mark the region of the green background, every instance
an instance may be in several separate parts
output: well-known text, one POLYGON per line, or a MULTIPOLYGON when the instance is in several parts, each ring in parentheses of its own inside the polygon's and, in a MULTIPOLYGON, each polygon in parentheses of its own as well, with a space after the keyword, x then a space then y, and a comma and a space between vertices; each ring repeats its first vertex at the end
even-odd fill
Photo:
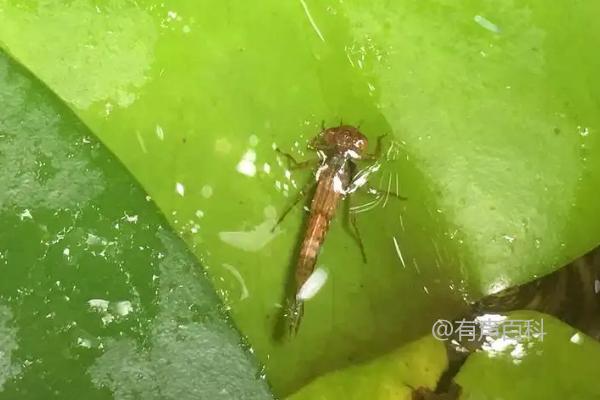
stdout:
MULTIPOLYGON (((0 44, 55 92, 135 176, 206 269, 223 302, 262 363, 276 394, 288 394, 318 374, 379 355, 427 332, 436 318, 455 315, 465 309, 465 302, 548 273, 598 244, 600 235, 596 189, 600 183, 598 94, 600 58, 596 50, 600 29, 594 21, 600 6, 590 2, 499 1, 407 1, 397 2, 339 1, 245 2, 69 1, 61 2, 0 0, 0 44), (318 263, 330 273, 326 286, 307 306, 302 329, 295 341, 279 344, 271 337, 304 214, 299 207, 274 234, 269 231, 275 219, 311 174, 305 171, 286 172, 286 164, 277 158, 273 144, 304 159, 312 157, 304 148, 324 119, 329 126, 341 120, 358 125, 371 140, 387 132, 391 148, 372 184, 384 189, 397 188, 409 201, 382 203, 357 215, 369 260, 364 266, 357 248, 338 222, 333 225, 318 263), (254 176, 243 175, 237 168, 242 159, 256 168, 254 176)), ((351 200, 356 207, 373 201, 373 197, 358 195, 351 200)))

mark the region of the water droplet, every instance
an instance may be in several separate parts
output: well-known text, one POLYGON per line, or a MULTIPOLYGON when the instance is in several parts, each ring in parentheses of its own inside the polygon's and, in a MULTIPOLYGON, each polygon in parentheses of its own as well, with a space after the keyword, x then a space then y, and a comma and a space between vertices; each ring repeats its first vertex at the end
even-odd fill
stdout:
POLYGON ((241 159, 236 168, 238 172, 244 175, 251 177, 255 176, 256 172, 256 167, 255 163, 256 159, 256 154, 254 150, 249 149, 244 154, 241 159))
POLYGON ((183 184, 178 182, 176 184, 176 191, 180 196, 184 196, 185 189, 183 184))
POLYGON ((580 136, 584 137, 588 136, 590 132, 589 133, 589 128, 585 127, 577 126, 578 134, 579 132, 580 136))
POLYGON ((581 344, 583 340, 583 338, 579 333, 575 333, 572 337, 571 335, 570 342, 571 342, 575 344, 581 344))
POLYGON ((164 140, 164 132, 163 128, 159 125, 156 125, 155 131, 156 135, 160 140, 164 140))
POLYGON ((213 194, 213 188, 209 185, 204 185, 201 190, 201 193, 203 197, 207 199, 211 197, 213 194))
POLYGON ((508 235, 503 235, 502 237, 507 241, 512 244, 516 239, 515 237, 508 235))
POLYGON ((495 33, 499 33, 500 32, 500 28, 495 24, 490 21, 484 17, 480 15, 475 15, 473 19, 478 24, 485 29, 495 33))
POLYGON ((116 313, 121 316, 125 316, 129 314, 133 309, 132 303, 129 301, 120 301, 116 303, 115 308, 116 313))
POLYGON ((32 215, 29 209, 25 209, 22 213, 19 214, 19 217, 21 221, 22 221, 27 218, 28 219, 33 219, 32 216, 32 215))

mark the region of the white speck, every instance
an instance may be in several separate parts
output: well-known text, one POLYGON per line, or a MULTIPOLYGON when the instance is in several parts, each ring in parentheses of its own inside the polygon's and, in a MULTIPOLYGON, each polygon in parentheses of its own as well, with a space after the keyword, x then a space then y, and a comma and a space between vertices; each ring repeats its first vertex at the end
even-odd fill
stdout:
POLYGON ((479 316, 478 316, 474 319, 480 324, 482 324, 488 322, 501 322, 507 319, 507 317, 503 315, 499 314, 484 314, 479 316))
POLYGON ((191 232, 195 234, 198 233, 199 229, 199 226, 197 225, 193 225, 190 229, 191 232))
POLYGON ((88 246, 101 245, 103 244, 103 240, 100 237, 90 233, 88 233, 87 236, 86 243, 88 246))
POLYGON ((112 322, 114 320, 114 316, 113 316, 110 314, 105 314, 101 319, 103 323, 105 326, 112 322))
POLYGON ((326 270, 322 268, 317 268, 309 277, 297 293, 296 298, 304 301, 310 299, 315 296, 322 287, 323 287, 327 280, 328 274, 326 270))
POLYGON ((183 184, 178 182, 176 184, 176 191, 180 196, 184 196, 185 189, 183 184))
POLYGON ((578 333, 576 333, 570 338, 570 342, 574 343, 575 344, 581 344, 583 340, 582 336, 578 333))
POLYGON ((429 291, 427 287, 425 286, 423 286, 423 290, 424 290, 426 294, 429 294, 429 291))
POLYGON ((482 344, 482 350, 489 352, 491 355, 501 353, 506 351, 510 346, 514 346, 518 343, 516 339, 505 337, 497 338, 489 337, 487 343, 482 344))
POLYGON ((116 313, 120 315, 121 316, 125 316, 129 314, 133 309, 133 307, 130 301, 120 301, 116 303, 115 308, 116 313))
POLYGON ((304 0, 299 0, 302 5, 304 9, 306 15, 310 23, 317 34, 322 41, 325 42, 325 40, 321 32, 312 17, 309 10, 307 5, 304 0))
POLYGON ((88 339, 86 339, 79 337, 77 339, 77 345, 81 347, 87 348, 91 348, 91 341, 88 339))
POLYGON ((201 190, 201 194, 204 198, 208 199, 209 198, 213 195, 213 188, 209 185, 204 185, 201 190))
POLYGON ((32 216, 32 215, 29 209, 25 209, 20 215, 19 213, 19 217, 21 221, 25 219, 25 218, 29 219, 33 219, 32 216))
POLYGON ((492 32, 496 33, 500 33, 500 28, 495 24, 490 21, 484 17, 479 15, 475 15, 474 17, 474 21, 481 26, 486 29, 492 32))
POLYGON ((510 243, 513 243, 515 241, 515 237, 514 237, 507 235, 503 235, 502 237, 510 243))
POLYGON ((108 311, 109 301, 102 299, 90 299, 88 302, 89 307, 94 311, 104 312, 108 311))
POLYGON ((125 213, 125 217, 124 218, 127 222, 132 223, 137 223, 138 219, 138 215, 129 216, 129 215, 125 213))
POLYGON ((177 13, 174 11, 168 11, 167 16, 167 17, 169 20, 173 20, 177 19, 177 13))
POLYGON ((597 295, 600 291, 600 280, 595 280, 594 285, 594 290, 597 295))
POLYGON ((156 135, 160 140, 164 140, 164 132, 163 128, 159 125, 156 125, 155 131, 156 135))
POLYGON ((251 135, 249 138, 249 142, 250 146, 254 147, 257 146, 257 145, 259 141, 258 137, 255 135, 251 135))
POLYGON ((151 198, 148 194, 145 198, 145 199, 147 202, 151 201, 151 198))
POLYGON ((333 179, 333 188, 334 192, 343 194, 345 193, 341 179, 338 175, 335 175, 333 179))
POLYGON ((191 29, 188 25, 184 25, 182 29, 183 32, 187 34, 188 33, 192 30, 191 29))
POLYGON ((291 171, 289 170, 285 170, 285 174, 284 172, 286 179, 290 180, 291 178, 291 171))
POLYGON ((513 358, 513 363, 518 364, 525 354, 524 347, 522 343, 517 343, 513 350, 512 350, 510 354, 513 358), (519 362, 516 362, 518 358, 519 362))
POLYGON ((67 258, 70 254, 70 250, 69 248, 65 248, 63 251, 63 255, 67 256, 67 258))
POLYGON ((267 163, 264 163, 263 167, 263 171, 267 174, 269 174, 271 170, 271 166, 267 163))
POLYGON ((582 137, 584 137, 588 136, 590 132, 589 133, 589 128, 585 127, 578 126, 577 128, 579 133, 582 137))
POLYGON ((494 294, 499 292, 507 288, 509 285, 507 281, 504 277, 499 277, 496 281, 491 283, 488 288, 486 294, 494 294))
POLYGON ((201 210, 196 210, 195 215, 197 216, 195 217, 202 218, 204 216, 204 212, 201 210))
POLYGON ((241 290, 240 301, 245 299, 249 296, 249 292, 243 278, 237 269, 231 265, 227 264, 222 264, 224 268, 228 270, 234 277, 239 283, 241 287, 241 290))
POLYGON ((256 172, 255 159, 256 161, 256 154, 253 150, 249 149, 242 157, 236 168, 238 172, 244 175, 251 177, 255 176, 256 172))
POLYGON ((398 256, 401 262, 404 269, 406 269, 406 265, 404 260, 397 240, 395 236, 393 236, 393 242, 398 256))

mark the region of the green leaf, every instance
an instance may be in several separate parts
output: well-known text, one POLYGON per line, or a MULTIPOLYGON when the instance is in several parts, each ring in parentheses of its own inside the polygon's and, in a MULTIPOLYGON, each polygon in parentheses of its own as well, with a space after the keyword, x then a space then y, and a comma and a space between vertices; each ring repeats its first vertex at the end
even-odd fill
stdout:
POLYGON ((499 338, 488 343, 484 347, 485 351, 479 352, 470 356, 456 377, 456 382, 462 386, 461 400, 479 399, 496 400, 511 398, 515 400, 526 399, 562 400, 591 399, 600 398, 600 387, 594 378, 597 374, 597 361, 600 356, 600 344, 594 339, 548 315, 529 311, 521 311, 508 314, 509 320, 530 321, 537 324, 543 322, 543 340, 533 336, 508 339, 499 338))
POLYGON ((0 398, 21 399, 55 398, 132 399, 221 398, 266 399, 271 397, 252 357, 222 310, 222 305, 200 266, 180 239, 171 231, 162 215, 123 166, 50 91, 0 51, 0 273, 0 398))
POLYGON ((413 389, 424 388, 434 391, 438 380, 448 364, 446 350, 444 344, 431 336, 426 336, 365 364, 353 366, 321 376, 288 398, 290 400, 335 400, 339 399, 356 400, 368 399, 379 400, 412 400, 413 389))
MULTIPOLYGON (((257 352, 278 395, 289 393, 321 373, 375 356, 421 336, 436 318, 462 312, 464 302, 550 272, 600 243, 595 192, 600 183, 600 119, 598 107, 600 56, 594 47, 600 37, 597 3, 560 0, 548 7, 547 2, 428 1, 378 2, 355 0, 328 3, 310 0, 246 2, 181 1, 167 4, 155 0, 110 2, 78 1, 65 3, 0 0, 0 42, 74 109, 76 113, 123 162, 146 189, 205 266, 236 321, 257 352), (329 126, 340 120, 360 125, 371 141, 384 132, 396 143, 372 184, 398 190, 409 199, 405 203, 390 200, 358 215, 369 263, 362 264, 359 250, 338 222, 333 224, 318 262, 330 273, 328 283, 308 305, 299 337, 283 346, 271 338, 304 215, 297 209, 274 234, 269 233, 273 222, 310 175, 302 172, 286 173, 286 164, 277 160, 273 144, 304 159, 315 155, 303 152, 306 140, 317 132, 323 118, 329 126)), ((374 199, 358 195, 353 205, 367 204, 374 199)))

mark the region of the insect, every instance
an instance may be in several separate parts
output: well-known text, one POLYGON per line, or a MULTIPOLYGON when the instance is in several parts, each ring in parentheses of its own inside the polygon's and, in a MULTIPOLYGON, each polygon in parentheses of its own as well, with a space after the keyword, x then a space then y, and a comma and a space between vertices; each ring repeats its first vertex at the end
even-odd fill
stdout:
MULTIPOLYGON (((366 174, 357 174, 356 162, 360 160, 378 160, 381 150, 383 136, 378 137, 376 150, 372 154, 367 153, 368 140, 356 127, 340 124, 340 126, 322 129, 320 133, 309 142, 308 148, 317 152, 320 164, 315 174, 315 182, 311 182, 311 186, 316 185, 310 206, 309 214, 295 267, 294 282, 294 297, 289 300, 285 316, 288 322, 288 332, 292 335, 297 333, 304 309, 304 300, 300 295, 302 287, 313 273, 319 252, 324 241, 330 224, 334 216, 341 200, 363 186, 366 182, 366 174)), ((349 215, 352 235, 359 246, 363 260, 367 262, 362 240, 359 233, 354 215, 349 215)), ((292 167, 296 169, 314 165, 316 160, 297 162, 291 155, 278 151, 289 160, 292 167)), ((302 198, 302 191, 294 203, 284 212, 276 223, 273 229, 281 222, 289 212, 302 198)), ((374 188, 369 192, 377 192, 374 188)))

